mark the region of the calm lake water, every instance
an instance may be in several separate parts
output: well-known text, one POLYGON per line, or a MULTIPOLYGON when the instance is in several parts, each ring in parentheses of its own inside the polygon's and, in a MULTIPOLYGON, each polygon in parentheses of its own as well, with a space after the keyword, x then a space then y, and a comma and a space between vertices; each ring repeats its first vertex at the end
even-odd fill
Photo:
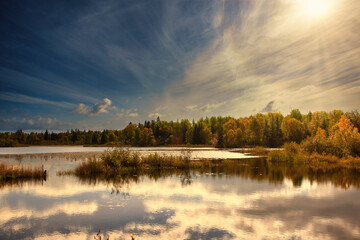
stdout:
MULTIPOLYGON (((141 175, 123 176, 116 179, 82 179, 72 176, 57 176, 56 171, 72 169, 87 158, 96 154, 92 147, 88 152, 67 150, 63 147, 61 151, 47 148, 40 152, 38 148, 28 148, 17 155, 9 155, 9 149, 0 149, 0 161, 17 165, 36 166, 44 165, 49 174, 46 181, 18 182, 0 185, 0 239, 92 239, 100 228, 102 235, 109 235, 111 239, 130 239, 128 233, 133 233, 136 239, 360 239, 360 169, 334 165, 325 168, 268 164, 264 158, 248 158, 240 160, 229 167, 211 172, 159 172, 141 175)), ((192 155, 197 154, 195 158, 210 156, 214 158, 236 158, 245 157, 240 153, 205 148, 193 150, 192 155)), ((160 149, 163 153, 167 151, 180 153, 182 149, 160 149)), ((140 149, 145 153, 157 149, 140 149)))
MULTIPOLYGON (((48 146, 50 147, 20 147, 0 148, 0 156, 12 155, 41 154, 50 154, 83 153, 101 153, 101 152, 113 149, 114 148, 102 147, 94 147, 72 146, 67 146, 55 147, 48 146)), ((231 159, 250 158, 252 157, 239 152, 239 151, 244 149, 230 149, 226 150, 211 148, 191 148, 191 155, 192 159, 231 159)), ((150 154, 156 152, 160 154, 179 155, 183 154, 188 149, 180 147, 131 147, 127 149, 140 152, 142 154, 150 154)))

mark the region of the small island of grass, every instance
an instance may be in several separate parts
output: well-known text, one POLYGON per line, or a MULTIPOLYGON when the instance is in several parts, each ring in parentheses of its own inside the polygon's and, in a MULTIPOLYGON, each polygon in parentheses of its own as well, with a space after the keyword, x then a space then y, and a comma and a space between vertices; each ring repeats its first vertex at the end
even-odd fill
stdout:
POLYGON ((182 152, 182 154, 178 156, 168 155, 161 155, 157 153, 142 155, 139 152, 127 150, 122 148, 118 148, 111 151, 106 151, 98 158, 94 157, 85 162, 82 163, 73 170, 61 172, 58 172, 58 175, 63 175, 72 174, 81 177, 93 177, 95 176, 112 177, 123 174, 137 174, 151 171, 168 170, 178 170, 183 171, 195 169, 201 170, 205 170, 218 167, 230 162, 229 160, 198 160, 194 161, 190 160, 191 150, 188 149, 182 152))
POLYGON ((15 184, 26 181, 38 181, 46 179, 47 174, 46 171, 45 171, 41 169, 37 169, 27 168, 23 166, 17 166, 0 163, 0 186, 11 184, 15 184))

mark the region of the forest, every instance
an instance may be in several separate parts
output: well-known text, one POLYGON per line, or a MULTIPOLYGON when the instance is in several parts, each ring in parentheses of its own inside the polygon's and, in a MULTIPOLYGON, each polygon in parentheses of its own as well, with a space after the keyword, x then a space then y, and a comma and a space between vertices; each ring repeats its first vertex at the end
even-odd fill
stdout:
POLYGON ((236 118, 232 117, 206 117, 192 122, 186 119, 174 121, 165 121, 158 119, 136 124, 130 122, 123 130, 109 130, 97 131, 77 129, 65 132, 51 132, 47 131, 26 133, 21 130, 14 132, 6 132, 0 133, 0 147, 35 145, 79 145, 136 146, 194 145, 211 146, 220 148, 249 147, 260 146, 273 148, 282 146, 287 142, 294 142, 300 144, 308 152, 315 152, 335 155, 340 157, 347 156, 360 156, 360 135, 358 130, 360 126, 360 116, 359 111, 345 112, 341 110, 310 112, 304 115, 297 109, 293 109, 286 117, 279 112, 260 113, 247 117, 236 118))

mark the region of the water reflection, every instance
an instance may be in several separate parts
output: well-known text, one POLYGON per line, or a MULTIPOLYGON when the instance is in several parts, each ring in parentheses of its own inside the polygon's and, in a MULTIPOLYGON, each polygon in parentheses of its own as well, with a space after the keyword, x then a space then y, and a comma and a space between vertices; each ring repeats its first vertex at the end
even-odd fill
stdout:
MULTIPOLYGON (((135 234, 136 239, 276 239, 280 238, 291 239, 321 238, 326 239, 355 239, 360 237, 360 211, 359 192, 360 174, 359 169, 340 165, 330 165, 326 167, 301 165, 279 165, 269 164, 263 159, 249 159, 238 161, 228 161, 223 166, 201 171, 147 171, 121 175, 111 179, 100 176, 90 178, 79 178, 71 176, 56 176, 56 171, 74 167, 80 160, 74 162, 64 159, 46 159, 46 164, 53 166, 47 181, 41 184, 33 182, 3 186, 0 190, 0 235, 6 239, 92 239, 99 228, 112 239, 129 239, 129 232, 135 234)), ((37 164, 44 164, 44 160, 31 159, 37 164)))
POLYGON ((7 187, 16 188, 22 188, 26 185, 28 184, 39 185, 43 185, 44 181, 46 181, 46 177, 43 179, 16 179, 4 181, 0 181, 0 190, 7 187))
POLYGON ((198 174, 202 174, 211 176, 215 178, 229 177, 234 176, 255 181, 266 181, 273 184, 283 184, 286 179, 291 180, 294 187, 301 187, 303 180, 307 180, 312 184, 313 182, 320 183, 325 183, 330 182, 336 186, 346 189, 352 186, 356 188, 360 188, 360 166, 353 166, 341 164, 314 165, 302 164, 283 164, 285 163, 275 164, 267 162, 265 158, 259 158, 255 159, 224 160, 220 166, 216 166, 209 169, 190 170, 186 171, 180 170, 150 170, 134 172, 130 174, 121 174, 114 178, 107 178, 107 176, 94 176, 90 178, 84 177, 78 177, 82 181, 95 184, 100 181, 104 181, 109 183, 118 184, 133 182, 137 183, 142 176, 146 176, 156 181, 160 178, 165 178, 172 175, 179 176, 182 185, 189 185, 193 182, 192 178, 198 174))

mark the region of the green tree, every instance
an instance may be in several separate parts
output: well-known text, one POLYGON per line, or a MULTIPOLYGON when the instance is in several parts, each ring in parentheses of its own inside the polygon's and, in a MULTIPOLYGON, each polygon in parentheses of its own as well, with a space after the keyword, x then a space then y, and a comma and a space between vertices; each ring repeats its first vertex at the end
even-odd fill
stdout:
POLYGON ((223 148, 224 146, 224 140, 223 127, 221 126, 217 128, 217 140, 216 147, 219 148, 223 148))
POLYGON ((38 144, 39 144, 40 141, 36 133, 32 132, 31 132, 29 136, 28 136, 26 141, 28 141, 25 143, 30 144, 35 144, 33 145, 38 144))
POLYGON ((125 141, 123 142, 128 145, 132 145, 134 143, 135 131, 135 130, 137 127, 135 124, 129 123, 130 124, 126 126, 122 131, 123 136, 125 141))
POLYGON ((135 128, 134 139, 132 145, 139 146, 140 144, 140 133, 141 131, 139 127, 137 127, 135 128))
POLYGON ((194 131, 194 126, 192 126, 187 130, 185 136, 186 134, 186 143, 189 144, 195 144, 193 143, 194 131))
POLYGON ((229 129, 225 136, 224 143, 225 147, 235 147, 237 146, 236 139, 236 133, 233 129, 229 129))
POLYGON ((47 128, 44 134, 44 140, 46 141, 50 140, 50 136, 48 131, 47 128))
POLYGON ((288 116, 284 118, 282 122, 281 127, 283 134, 286 140, 289 141, 300 143, 305 137, 305 128, 302 122, 294 118, 288 116))
POLYGON ((292 109, 291 114, 290 112, 290 117, 293 118, 294 118, 301 122, 303 118, 301 113, 299 109, 292 109))
POLYGON ((108 142, 108 138, 107 131, 103 130, 101 137, 101 144, 106 144, 108 142))
POLYGON ((360 130, 360 113, 356 110, 357 111, 348 112, 345 114, 346 118, 348 118, 354 126, 355 127, 359 130, 360 130))
POLYGON ((156 144, 154 136, 151 128, 147 128, 145 127, 140 133, 140 146, 154 146, 156 144))
POLYGON ((108 135, 109 141, 110 142, 116 142, 117 141, 117 137, 113 131, 109 131, 108 135))
POLYGON ((21 129, 17 131, 16 131, 14 136, 15 140, 19 143, 25 143, 26 141, 26 135, 21 129))
POLYGON ((315 135, 319 127, 325 130, 328 135, 329 129, 329 123, 330 121, 329 114, 323 111, 320 112, 314 112, 312 115, 310 123, 308 124, 308 128, 311 135, 315 135))

